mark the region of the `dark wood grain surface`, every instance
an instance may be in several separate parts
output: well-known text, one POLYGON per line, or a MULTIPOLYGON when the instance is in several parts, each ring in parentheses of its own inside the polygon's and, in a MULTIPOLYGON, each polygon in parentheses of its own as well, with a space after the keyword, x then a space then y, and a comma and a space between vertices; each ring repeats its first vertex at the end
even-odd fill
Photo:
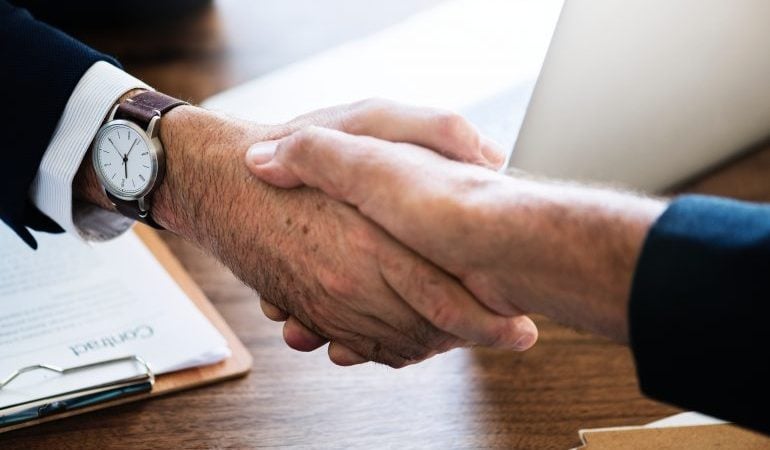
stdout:
MULTIPOLYGON (((254 371, 246 378, 0 435, 0 449, 210 448, 303 447, 346 448, 468 448, 563 449, 576 445, 579 428, 642 424, 678 412, 674 408, 643 398, 637 387, 631 355, 627 348, 538 319, 542 337, 537 347, 523 354, 486 350, 453 351, 420 365, 396 371, 374 364, 344 369, 329 364, 323 351, 305 355, 289 350, 282 342, 280 325, 266 320, 260 312, 256 296, 213 259, 172 235, 164 238, 254 356, 254 371)), ((436 1, 404 0, 374 3, 349 0, 236 1, 228 0, 179 21, 174 27, 140 35, 120 29, 74 33, 99 49, 118 55, 128 70, 163 91, 195 101, 331 45, 376 30, 436 1)), ((691 190, 755 200, 770 200, 770 151, 756 151, 692 184, 691 190)))

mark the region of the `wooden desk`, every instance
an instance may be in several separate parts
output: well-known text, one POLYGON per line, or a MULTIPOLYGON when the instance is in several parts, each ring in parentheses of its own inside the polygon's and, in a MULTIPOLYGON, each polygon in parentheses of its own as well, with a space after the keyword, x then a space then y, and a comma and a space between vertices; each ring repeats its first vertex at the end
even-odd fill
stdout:
MULTIPOLYGON (((678 410, 643 398, 637 388, 632 359, 628 349, 588 335, 577 333, 540 318, 541 339, 536 348, 524 354, 484 350, 454 351, 417 366, 397 371, 374 365, 344 369, 331 365, 323 351, 306 355, 289 350, 281 340, 281 326, 262 317, 256 295, 210 257, 172 236, 165 239, 255 357, 254 370, 247 378, 1 435, 1 449, 170 448, 244 448, 290 446, 347 448, 480 448, 563 449, 576 445, 578 428, 641 424, 672 414, 678 410)), ((216 6, 180 23, 176 30, 152 34, 152 39, 127 40, 123 31, 81 33, 92 45, 117 55, 129 70, 159 89, 195 101, 319 49, 385 25, 436 0, 403 0, 374 3, 351 0, 238 2, 221 0, 216 6)), ((770 200, 770 150, 754 153, 694 184, 692 190, 756 200, 770 200)))

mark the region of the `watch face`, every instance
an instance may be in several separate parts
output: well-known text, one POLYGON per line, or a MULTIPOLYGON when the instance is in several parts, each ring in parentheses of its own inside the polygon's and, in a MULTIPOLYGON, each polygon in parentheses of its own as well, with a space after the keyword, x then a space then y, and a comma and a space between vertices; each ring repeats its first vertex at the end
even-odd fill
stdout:
POLYGON ((146 193, 157 174, 157 158, 145 134, 130 122, 122 121, 115 121, 107 124, 100 130, 94 143, 93 152, 93 160, 95 169, 105 187, 115 195, 127 199, 137 198, 146 193))

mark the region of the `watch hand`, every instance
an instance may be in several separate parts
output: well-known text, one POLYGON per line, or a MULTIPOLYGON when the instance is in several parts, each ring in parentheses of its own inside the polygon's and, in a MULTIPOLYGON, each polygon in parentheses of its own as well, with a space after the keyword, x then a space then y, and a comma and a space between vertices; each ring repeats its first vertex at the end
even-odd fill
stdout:
POLYGON ((127 171, 127 160, 124 156, 123 162, 125 173, 125 178, 127 179, 128 176, 127 171))
POLYGON ((126 159, 131 152, 138 141, 138 139, 135 139, 130 148, 128 152, 126 153, 125 157, 126 159))
POLYGON ((125 157, 120 153, 120 152, 117 147, 114 143, 109 137, 108 140, 112 145, 115 149, 118 154, 123 158, 125 157))

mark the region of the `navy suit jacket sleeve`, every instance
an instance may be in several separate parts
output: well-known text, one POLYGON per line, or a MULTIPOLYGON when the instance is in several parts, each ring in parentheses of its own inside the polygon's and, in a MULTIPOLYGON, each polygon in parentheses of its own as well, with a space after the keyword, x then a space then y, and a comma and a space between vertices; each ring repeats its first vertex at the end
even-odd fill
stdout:
POLYGON ((641 389, 648 396, 731 421, 770 434, 770 206, 699 196, 686 196, 673 202, 653 227, 646 240, 636 271, 629 308, 631 345, 634 353, 641 389))
POLYGON ((83 74, 96 62, 102 60, 118 65, 112 58, 99 53, 56 29, 36 20, 25 10, 13 6, 4 0, 0 0, 0 158, 0 219, 4 222, 31 246, 36 247, 35 241, 26 227, 49 232, 62 232, 61 228, 36 209, 29 200, 28 192, 41 160, 69 97, 83 74))

